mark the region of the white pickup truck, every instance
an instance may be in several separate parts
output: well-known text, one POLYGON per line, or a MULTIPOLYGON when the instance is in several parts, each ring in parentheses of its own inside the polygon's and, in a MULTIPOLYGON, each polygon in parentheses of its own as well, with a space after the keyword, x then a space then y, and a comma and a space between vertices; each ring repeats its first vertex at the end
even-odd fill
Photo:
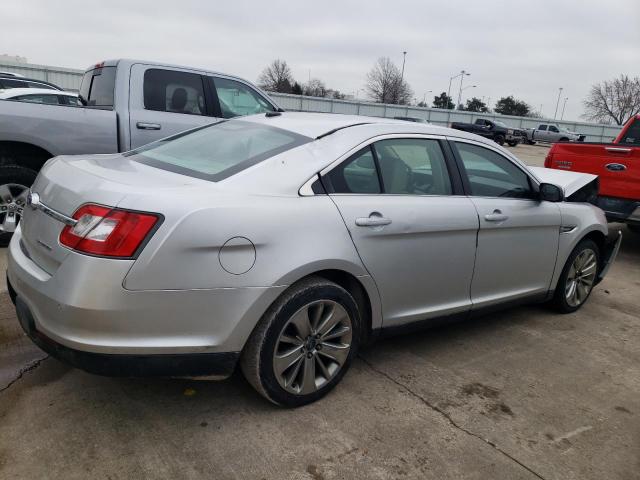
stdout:
POLYGON ((182 131, 234 116, 281 110, 263 91, 247 81, 233 76, 192 68, 149 62, 120 59, 98 63, 85 71, 79 93, 83 106, 38 104, 0 99, 0 244, 6 244, 20 219, 28 191, 38 172, 48 159, 62 154, 105 154, 123 152, 182 131))
POLYGON ((527 143, 534 144, 537 142, 545 142, 550 143, 576 141, 584 141, 585 135, 574 132, 572 132, 561 127, 557 124, 541 124, 536 128, 530 128, 524 129, 526 136, 527 143))

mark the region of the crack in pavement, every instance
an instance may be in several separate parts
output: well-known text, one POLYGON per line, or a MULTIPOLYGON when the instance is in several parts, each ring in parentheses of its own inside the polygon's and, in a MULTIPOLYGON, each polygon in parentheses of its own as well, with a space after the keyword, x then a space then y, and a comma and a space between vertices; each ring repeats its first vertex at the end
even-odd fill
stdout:
POLYGON ((0 394, 7 390, 24 376, 24 374, 32 371, 38 367, 43 361, 49 358, 48 354, 47 356, 33 362, 20 370, 17 376, 12 380, 4 387, 0 390, 0 394))
POLYGON ((383 371, 378 369, 369 361, 360 355, 357 356, 374 372, 382 376, 402 388, 420 401, 425 405, 442 416, 455 428, 470 436, 477 438, 488 445, 501 454, 517 464, 540 480, 547 480, 543 476, 532 469, 502 449, 496 444, 490 440, 465 428, 455 422, 448 413, 430 402, 418 393, 414 392, 411 388, 395 379, 383 371))

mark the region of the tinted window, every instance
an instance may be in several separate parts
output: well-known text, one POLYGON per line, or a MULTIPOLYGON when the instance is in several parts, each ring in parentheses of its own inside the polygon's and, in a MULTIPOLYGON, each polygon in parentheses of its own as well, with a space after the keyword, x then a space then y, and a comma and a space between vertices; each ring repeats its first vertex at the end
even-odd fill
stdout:
POLYGON ((471 190, 472 196, 522 198, 534 198, 527 174, 512 162, 501 155, 489 149, 466 143, 455 143, 466 172, 471 190))
POLYGON ((223 118, 231 118, 237 116, 256 114, 274 110, 274 108, 260 95, 248 86, 236 81, 220 78, 215 78, 214 81, 222 115, 223 118))
POLYGON ((452 191, 451 185, 444 157, 438 141, 434 140, 410 139, 390 139, 376 142, 374 146, 380 170, 384 193, 391 194, 438 195, 449 195, 452 191))
POLYGON ((206 115, 206 109, 202 77, 197 74, 169 70, 155 69, 148 69, 144 75, 144 100, 145 108, 149 110, 198 115, 206 115))
POLYGON ((214 181, 221 180, 273 156, 313 140, 289 131, 269 126, 247 122, 225 121, 156 142, 125 154, 140 162, 156 167, 182 174, 214 181))
POLYGON ((547 125, 540 125, 538 129, 541 131, 546 131, 547 129, 547 125))
POLYGON ((37 94, 32 95, 23 95, 13 98, 16 100, 32 103, 57 104, 59 104, 58 97, 57 95, 37 94))
POLYGON ((366 148, 355 154, 332 170, 328 173, 327 177, 332 187, 333 192, 338 193, 373 194, 377 194, 381 193, 381 188, 373 155, 372 151, 370 147, 366 148))
POLYGON ((72 96, 68 96, 64 95, 66 96, 60 96, 59 99, 61 104, 66 104, 74 106, 80 106, 82 105, 80 101, 77 97, 72 96))
POLYGON ((629 127, 625 134, 620 143, 627 144, 636 145, 640 145, 640 119, 636 119, 633 124, 629 127))
POLYGON ((549 126, 549 131, 556 133, 560 132, 559 131, 557 127, 553 126, 549 126))
POLYGON ((112 108, 114 103, 114 95, 116 67, 103 67, 86 72, 83 77, 80 88, 79 94, 87 106, 107 108, 112 108))

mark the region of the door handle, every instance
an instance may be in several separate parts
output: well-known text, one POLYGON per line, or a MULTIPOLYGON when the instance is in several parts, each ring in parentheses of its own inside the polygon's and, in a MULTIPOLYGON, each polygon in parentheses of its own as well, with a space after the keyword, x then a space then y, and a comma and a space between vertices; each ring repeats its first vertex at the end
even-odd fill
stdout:
POLYGON ((629 153, 633 150, 631 148, 619 147, 605 147, 605 150, 609 152, 616 153, 629 153))
POLYGON ((355 219, 356 226, 367 227, 385 226, 391 224, 393 220, 383 217, 379 212, 372 212, 369 217, 360 217, 355 219))
POLYGON ((605 168, 611 171, 616 171, 614 172, 623 171, 627 169, 626 165, 618 163, 610 163, 606 165, 605 164, 605 168))
POLYGON ((162 125, 155 123, 137 122, 136 125, 137 128, 143 130, 160 130, 162 125))
POLYGON ((501 210, 497 209, 495 210, 494 210, 492 214, 488 214, 484 216, 485 220, 489 222, 501 222, 506 221, 509 217, 501 212, 501 210))

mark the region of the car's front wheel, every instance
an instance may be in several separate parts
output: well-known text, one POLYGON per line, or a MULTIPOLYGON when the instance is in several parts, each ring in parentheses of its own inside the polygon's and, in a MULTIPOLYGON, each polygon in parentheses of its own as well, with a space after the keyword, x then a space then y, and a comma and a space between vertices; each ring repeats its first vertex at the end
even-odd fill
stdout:
POLYGON ((505 136, 501 134, 499 134, 494 137, 494 141, 500 145, 504 145, 505 141, 505 136))
POLYGON ((357 304, 349 292, 335 283, 322 278, 313 277, 303 280, 286 291, 265 314, 251 335, 243 352, 240 363, 243 373, 251 385, 266 398, 276 404, 289 407, 301 406, 319 399, 331 390, 345 374, 358 350, 361 319, 357 304))
POLYGON ((554 296, 554 302, 557 309, 564 313, 574 312, 584 304, 591 293, 596 281, 599 268, 599 248, 592 240, 586 239, 580 242, 569 256, 559 279, 554 296))

